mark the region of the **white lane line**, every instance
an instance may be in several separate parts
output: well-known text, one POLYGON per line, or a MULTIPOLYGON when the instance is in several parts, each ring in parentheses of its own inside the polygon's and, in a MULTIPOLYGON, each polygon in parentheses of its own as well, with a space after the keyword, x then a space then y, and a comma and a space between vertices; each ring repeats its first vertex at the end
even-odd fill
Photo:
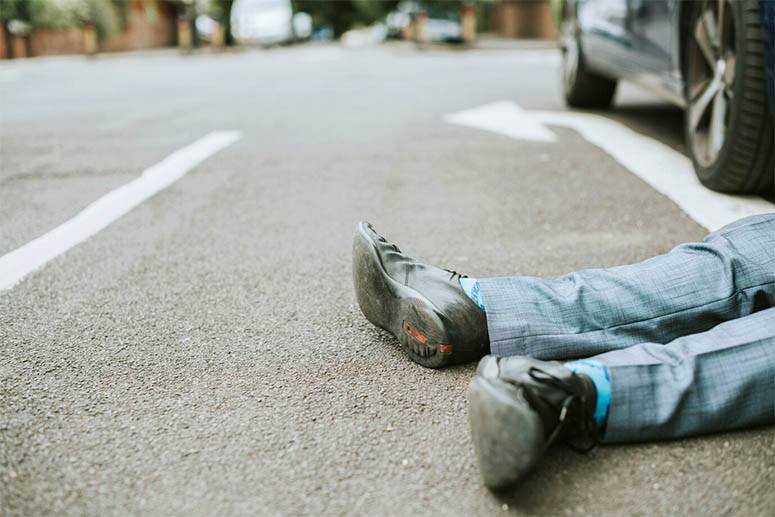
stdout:
MULTIPOLYGON (((755 196, 734 196, 714 192, 702 186, 696 176, 690 159, 664 144, 634 131, 622 124, 602 116, 572 112, 534 111, 524 111, 525 115, 533 120, 527 124, 539 123, 570 128, 576 131, 589 142, 603 150, 628 170, 674 202, 692 219, 709 230, 714 231, 740 218, 752 215, 775 212, 775 205, 755 196)), ((487 128, 484 121, 469 126, 486 129, 517 138, 518 131, 500 131, 494 128, 502 121, 487 128)), ((496 103, 500 105, 515 103, 496 103)), ((474 108, 473 113, 481 108, 474 108)), ((507 113, 514 113, 509 108, 507 113)))
POLYGON ((554 112, 534 112, 535 116, 547 124, 567 127, 575 130, 591 143, 599 147, 622 165, 655 189, 673 201, 694 220, 709 230, 714 231, 740 218, 752 215, 775 212, 775 205, 756 196, 736 196, 715 192, 704 187, 697 178, 691 160, 679 152, 660 142, 640 134, 618 122, 597 115, 554 112))
POLYGON ((10 68, 0 67, 0 83, 11 83, 15 82, 19 79, 19 75, 20 75, 18 70, 14 68, 10 68))
POLYGON ((483 106, 450 114, 445 116, 445 122, 501 133, 516 139, 546 142, 556 142, 556 135, 514 102, 495 102, 483 106))
POLYGON ((0 291, 10 289, 32 272, 97 233, 146 200, 181 178, 194 167, 209 157, 240 139, 242 134, 237 131, 215 131, 170 155, 158 163, 144 170, 140 177, 112 191, 90 204, 74 217, 45 234, 7 254, 0 258, 0 291))

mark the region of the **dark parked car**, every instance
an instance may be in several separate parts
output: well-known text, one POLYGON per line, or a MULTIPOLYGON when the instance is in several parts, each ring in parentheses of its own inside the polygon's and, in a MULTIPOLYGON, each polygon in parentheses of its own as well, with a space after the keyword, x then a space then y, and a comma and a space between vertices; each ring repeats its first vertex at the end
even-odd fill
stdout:
POLYGON ((684 130, 688 150, 700 181, 711 189, 733 193, 761 193, 773 190, 775 175, 773 161, 775 105, 775 0, 708 0, 704 1, 656 0, 570 0, 563 3, 561 17, 561 42, 563 53, 563 81, 566 100, 570 106, 582 108, 602 108, 610 105, 619 79, 624 79, 648 88, 685 109, 684 130))

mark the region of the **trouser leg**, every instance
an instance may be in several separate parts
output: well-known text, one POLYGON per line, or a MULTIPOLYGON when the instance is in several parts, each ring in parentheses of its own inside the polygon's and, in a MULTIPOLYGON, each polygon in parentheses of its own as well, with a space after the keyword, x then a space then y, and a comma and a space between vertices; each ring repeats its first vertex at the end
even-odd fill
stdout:
POLYGON ((645 343, 595 356, 591 360, 608 366, 611 386, 611 399, 604 442, 642 441, 680 437, 773 423, 775 416, 775 307, 741 318, 723 323, 706 332, 682 337, 667 344, 645 343))
POLYGON ((584 357, 645 342, 667 343, 681 336, 705 331, 724 321, 742 317, 775 305, 775 213, 742 219, 711 234, 701 242, 680 245, 668 253, 636 264, 605 269, 590 269, 551 279, 512 277, 479 279, 486 309, 492 353, 500 355, 527 355, 544 359, 566 359, 584 357))

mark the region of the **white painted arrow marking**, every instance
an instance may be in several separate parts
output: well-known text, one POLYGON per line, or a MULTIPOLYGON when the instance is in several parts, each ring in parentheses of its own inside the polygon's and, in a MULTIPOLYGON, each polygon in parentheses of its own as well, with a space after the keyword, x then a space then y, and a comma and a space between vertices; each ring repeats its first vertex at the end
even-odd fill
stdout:
POLYGON ((735 196, 714 192, 702 186, 696 176, 690 159, 662 143, 636 132, 622 124, 601 116, 573 112, 525 111, 514 102, 498 102, 469 110, 458 112, 444 118, 449 122, 495 132, 517 139, 537 140, 521 137, 524 126, 544 125, 567 127, 574 130, 591 143, 604 151, 629 171, 674 202, 692 219, 709 230, 714 231, 729 223, 746 216, 775 212, 775 205, 761 198, 753 196, 735 196), (515 118, 515 114, 523 114, 519 121, 515 118))
POLYGON ((445 121, 454 124, 486 130, 502 134, 517 139, 544 142, 556 142, 556 135, 541 123, 515 103, 507 102, 496 102, 472 109, 453 113, 445 116, 445 121))

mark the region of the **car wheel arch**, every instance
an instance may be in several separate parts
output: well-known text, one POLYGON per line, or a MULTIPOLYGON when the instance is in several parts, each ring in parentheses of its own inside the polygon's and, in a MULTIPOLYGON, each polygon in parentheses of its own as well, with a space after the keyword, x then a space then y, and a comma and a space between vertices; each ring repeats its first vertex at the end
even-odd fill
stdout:
POLYGON ((690 26, 693 6, 692 2, 682 2, 680 4, 680 8, 678 16, 678 29, 677 33, 679 37, 677 44, 676 52, 678 60, 678 69, 680 73, 682 83, 684 87, 682 93, 686 99, 686 90, 685 92, 686 81, 685 77, 687 64, 687 43, 691 36, 692 30, 690 26))

